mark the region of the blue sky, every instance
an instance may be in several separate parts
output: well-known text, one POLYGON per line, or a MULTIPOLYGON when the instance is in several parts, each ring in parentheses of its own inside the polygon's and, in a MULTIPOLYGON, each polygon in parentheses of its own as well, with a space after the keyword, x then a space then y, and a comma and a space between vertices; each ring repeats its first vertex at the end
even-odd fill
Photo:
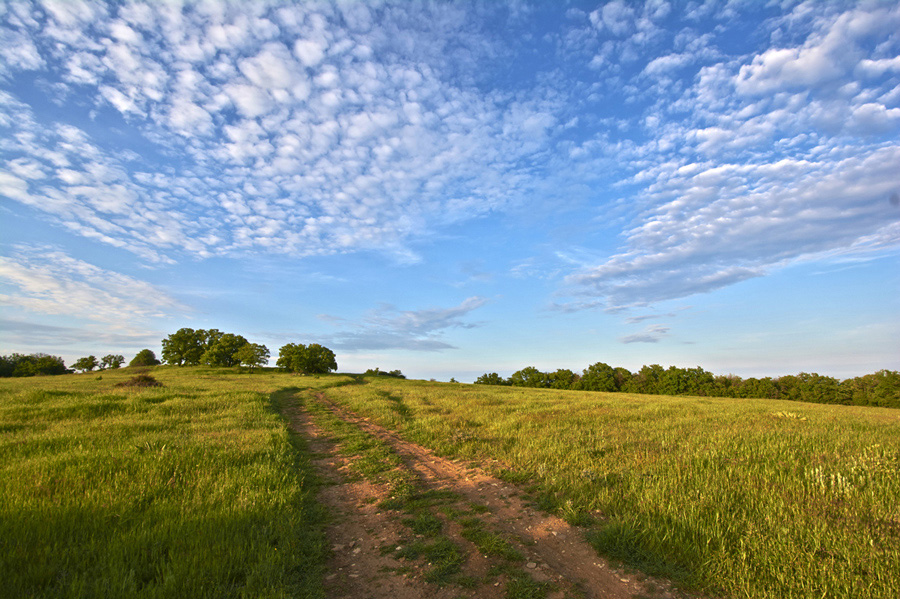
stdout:
POLYGON ((341 371, 400 368, 408 377, 469 380, 488 370, 507 375, 523 366, 580 369, 598 361, 635 369, 645 364, 692 366, 750 377, 807 372, 844 377, 900 367, 898 257, 900 234, 900 9, 896 2, 622 2, 96 2, 48 1, 0 4, 0 324, 2 353, 43 351, 67 358, 160 348, 160 339, 181 327, 218 328, 277 349, 286 342, 321 343, 335 350, 341 371))

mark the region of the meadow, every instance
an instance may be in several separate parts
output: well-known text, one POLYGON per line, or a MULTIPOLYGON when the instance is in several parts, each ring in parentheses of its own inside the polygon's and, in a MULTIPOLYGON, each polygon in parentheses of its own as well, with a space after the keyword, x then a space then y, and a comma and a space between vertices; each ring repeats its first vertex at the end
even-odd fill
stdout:
POLYGON ((129 370, 0 381, 0 595, 15 597, 321 597, 326 549, 322 532, 327 516, 315 502, 316 485, 303 441, 290 434, 283 412, 299 389, 318 393, 446 456, 468 460, 522 486, 537 505, 583 527, 584 533, 599 552, 647 573, 669 577, 683 588, 714 596, 782 599, 832 597, 879 599, 898 595, 900 576, 900 411, 885 408, 841 406, 781 401, 659 396, 469 385, 341 375, 298 376, 266 370, 248 374, 232 369, 157 367, 150 371, 165 387, 129 388, 115 386, 135 375, 129 370))
POLYGON ((366 384, 328 389, 328 397, 441 454, 489 466, 498 476, 525 484, 538 505, 582 526, 597 551, 648 573, 669 577, 687 588, 718 596, 780 599, 834 597, 883 599, 898 596, 900 587, 900 411, 882 408, 838 406, 781 401, 594 393, 375 379, 366 384))
POLYGON ((278 374, 236 374, 231 370, 156 368, 151 373, 164 387, 132 388, 115 386, 135 375, 131 368, 87 374, 0 380, 0 597, 322 597, 321 580, 325 551, 322 530, 325 515, 315 502, 315 487, 300 439, 293 438, 278 410, 288 378, 278 374))

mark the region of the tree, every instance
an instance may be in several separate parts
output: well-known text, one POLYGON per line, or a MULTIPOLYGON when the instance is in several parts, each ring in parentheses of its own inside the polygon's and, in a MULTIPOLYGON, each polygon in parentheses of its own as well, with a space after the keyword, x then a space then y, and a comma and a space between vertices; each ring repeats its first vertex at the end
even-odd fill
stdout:
POLYGON ((154 366, 160 364, 153 351, 149 349, 144 349, 139 351, 129 364, 129 367, 133 367, 154 366))
POLYGON ((307 373, 314 374, 321 373, 325 373, 336 370, 337 366, 335 354, 329 349, 319 344, 310 344, 307 349, 308 357, 308 368, 307 373))
POLYGON ((196 330, 189 328, 181 328, 175 333, 169 335, 166 339, 162 340, 162 358, 167 364, 182 366, 182 365, 191 366, 200 365, 203 354, 209 349, 207 342, 209 332, 202 329, 196 330))
POLYGON ((547 373, 542 372, 535 367, 529 366, 513 373, 509 379, 510 384, 514 386, 533 387, 549 387, 551 382, 547 373))
POLYGON ((617 370, 603 362, 598 362, 583 370, 581 381, 581 388, 585 390, 610 392, 619 390, 616 379, 617 379, 617 370))
POLYGON ((204 353, 201 358, 201 363, 211 366, 223 366, 228 367, 238 365, 240 361, 236 358, 235 354, 249 342, 242 336, 229 333, 219 335, 204 353))
POLYGON ((100 366, 101 370, 108 369, 117 369, 121 367, 125 360, 122 355, 116 355, 110 354, 105 356, 101 359, 100 366))
POLYGON ((26 355, 14 353, 8 356, 0 356, 0 377, 28 377, 38 375, 52 375, 65 374, 67 370, 62 358, 40 353, 26 355))
POLYGON ((644 365, 628 382, 625 388, 620 390, 634 393, 655 394, 659 394, 659 381, 665 370, 658 364, 652 364, 650 365, 644 365))
POLYGON ((493 372, 491 373, 485 373, 478 377, 474 382, 474 384, 492 385, 506 385, 510 384, 497 373, 493 372))
POLYGON ((73 366, 74 368, 83 372, 89 372, 98 366, 98 362, 95 356, 91 355, 86 357, 83 357, 77 360, 73 366))
POLYGON ((572 389, 580 379, 573 371, 566 369, 558 369, 557 371, 549 374, 550 387, 556 389, 572 389))
POLYGON ((276 365, 285 370, 306 374, 313 374, 326 373, 337 369, 335 354, 329 349, 318 344, 312 344, 308 345, 289 343, 280 348, 279 355, 276 365))
POLYGON ((364 376, 375 376, 390 377, 402 379, 406 378, 399 369, 391 371, 382 371, 377 367, 373 369, 372 368, 365 370, 364 376))
POLYGON ((247 366, 251 371, 256 367, 260 367, 266 365, 270 357, 270 353, 267 347, 264 345, 253 343, 247 343, 235 352, 234 357, 240 365, 247 366))

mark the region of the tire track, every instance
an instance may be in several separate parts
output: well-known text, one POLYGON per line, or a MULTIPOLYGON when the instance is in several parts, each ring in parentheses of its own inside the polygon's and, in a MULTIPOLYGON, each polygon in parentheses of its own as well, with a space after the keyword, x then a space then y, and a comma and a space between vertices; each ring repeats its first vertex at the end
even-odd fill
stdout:
POLYGON ((426 448, 403 439, 395 433, 362 417, 331 401, 323 394, 316 394, 317 400, 335 415, 390 445, 401 458, 406 466, 420 477, 427 489, 453 490, 470 502, 490 508, 482 517, 493 528, 521 541, 530 571, 539 580, 550 580, 562 586, 573 586, 578 594, 595 599, 629 599, 636 596, 658 599, 668 599, 687 596, 672 589, 666 581, 627 574, 597 555, 596 551, 582 537, 581 531, 558 517, 538 512, 519 497, 519 490, 511 485, 477 470, 438 456, 426 448))

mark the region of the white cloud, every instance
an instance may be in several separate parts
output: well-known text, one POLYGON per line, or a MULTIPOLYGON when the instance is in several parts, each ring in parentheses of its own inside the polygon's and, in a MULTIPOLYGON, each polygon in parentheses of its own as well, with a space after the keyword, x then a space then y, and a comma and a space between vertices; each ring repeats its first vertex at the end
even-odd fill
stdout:
POLYGON ((814 87, 833 82, 851 72, 858 64, 864 69, 878 63, 864 59, 863 39, 874 33, 898 28, 900 24, 900 10, 895 9, 852 10, 839 15, 831 23, 824 19, 820 31, 810 36, 805 44, 799 47, 770 49, 754 57, 751 64, 742 66, 736 80, 736 88, 740 93, 756 95, 766 94, 781 90, 814 87))
POLYGON ((655 194, 675 196, 645 216, 642 223, 627 233, 629 250, 611 257, 604 263, 569 276, 568 282, 583 292, 605 297, 607 307, 640 305, 707 292, 761 275, 786 264, 849 247, 879 230, 893 226, 900 216, 886 199, 900 187, 895 165, 900 163, 900 147, 886 146, 861 156, 850 156, 838 161, 781 160, 774 163, 718 165, 714 166, 690 165, 660 171, 656 184, 649 187, 655 194))
POLYGON ((650 61, 644 69, 644 73, 653 76, 661 75, 690 63, 694 59, 687 54, 669 54, 658 57, 650 61))
POLYGON ((405 349, 421 351, 440 351, 455 348, 442 339, 442 333, 448 329, 459 328, 473 328, 478 325, 465 322, 464 317, 488 302, 484 297, 470 297, 458 305, 450 308, 436 308, 413 311, 398 311, 392 306, 384 306, 369 313, 361 322, 351 323, 339 318, 323 315, 322 319, 344 325, 348 329, 333 336, 329 341, 329 345, 340 349, 359 350, 405 349))
POLYGON ((239 62, 239 69, 255 86, 265 89, 289 89, 293 87, 298 79, 302 77, 299 67, 293 59, 285 46, 280 43, 271 43, 264 46, 260 52, 252 58, 244 59, 239 62))
POLYGON ((36 116, 26 103, 12 102, 9 109, 18 115, 4 131, 12 159, 30 160, 49 170, 46 177, 30 181, 30 196, 52 199, 28 204, 62 219, 70 230, 159 260, 163 252, 184 251, 203 256, 238 252, 255 247, 302 256, 373 248, 410 261, 415 255, 407 243, 428 236, 431 227, 472 218, 521 201, 539 174, 516 172, 534 156, 547 151, 561 122, 562 98, 489 94, 457 82, 442 69, 460 69, 453 59, 465 55, 467 64, 491 47, 489 39, 466 30, 476 15, 452 6, 420 6, 384 11, 380 21, 368 23, 362 10, 345 11, 332 5, 292 5, 272 10, 266 5, 195 4, 177 10, 135 3, 99 11, 88 28, 65 6, 53 5, 54 41, 49 44, 36 20, 27 33, 52 55, 43 78, 59 77, 79 84, 79 101, 119 111, 134 138, 130 154, 103 143, 106 131, 84 125, 85 139, 67 147, 58 146, 52 124, 36 116), (171 213, 185 226, 175 235, 164 232, 156 214, 171 213), (102 164, 120 174, 109 180, 78 173, 102 164), (273 238, 272 211, 281 219, 280 240, 273 238), (125 205, 143 218, 126 220, 125 205), (239 202, 230 196, 236 189, 247 193, 239 202), (341 24, 347 17, 355 20, 349 30, 341 24))
POLYGON ((589 16, 592 23, 600 30, 607 30, 617 36, 623 36, 629 33, 633 29, 634 10, 622 0, 612 0, 604 5, 603 7, 592 12, 589 16))
POLYGON ((43 67, 45 63, 33 41, 26 35, 0 27, 0 76, 13 69, 20 70, 35 70, 43 67))
POLYGON ((624 344, 637 343, 657 343, 668 334, 670 328, 662 325, 650 325, 641 332, 625 336, 619 339, 620 342, 624 344))
POLYGON ((13 291, 0 295, 5 305, 22 309, 33 314, 65 316, 125 327, 140 321, 186 312, 187 308, 158 288, 132 277, 100 268, 51 248, 21 248, 13 257, 0 257, 0 276, 13 291))
POLYGON ((296 41, 294 45, 294 52, 298 58, 302 61, 305 66, 310 67, 315 67, 322 61, 325 55, 325 45, 319 41, 306 39, 306 40, 301 39, 296 41))

